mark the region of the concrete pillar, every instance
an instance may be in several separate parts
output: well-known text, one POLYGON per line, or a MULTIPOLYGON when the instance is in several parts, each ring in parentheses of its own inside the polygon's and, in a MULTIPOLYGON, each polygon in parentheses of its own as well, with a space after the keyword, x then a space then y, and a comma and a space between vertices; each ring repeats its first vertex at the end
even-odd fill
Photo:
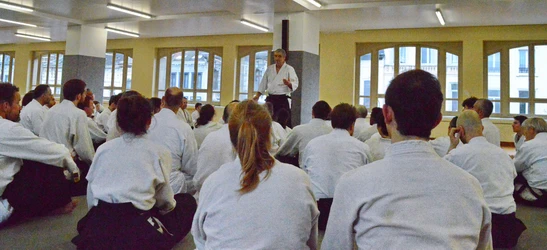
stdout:
POLYGON ((107 31, 103 28, 94 27, 83 25, 68 26, 67 33, 66 46, 63 64, 62 81, 63 83, 71 79, 77 78, 82 80, 87 83, 87 88, 91 89, 95 95, 97 101, 102 102, 103 98, 105 63, 105 59, 107 36, 107 31))
POLYGON ((282 19, 289 19, 289 50, 287 64, 293 66, 299 79, 300 85, 297 90, 292 93, 291 98, 292 125, 294 126, 309 122, 312 118, 312 107, 319 99, 319 78, 320 68, 319 45, 319 39, 320 27, 319 20, 308 13, 303 12, 286 15, 275 16, 274 35, 274 50, 281 47, 282 35, 282 19))

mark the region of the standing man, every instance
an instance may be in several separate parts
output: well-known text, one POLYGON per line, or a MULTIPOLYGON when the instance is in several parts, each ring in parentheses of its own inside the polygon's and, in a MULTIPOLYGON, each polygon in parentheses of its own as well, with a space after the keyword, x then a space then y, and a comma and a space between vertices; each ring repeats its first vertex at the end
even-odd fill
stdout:
POLYGON ((266 71, 260 83, 258 91, 252 99, 257 102, 261 95, 267 92, 268 96, 265 102, 271 102, 273 105, 274 116, 278 111, 284 108, 290 112, 290 108, 288 99, 290 94, 298 88, 298 78, 293 67, 285 63, 286 53, 284 49, 278 49, 274 51, 274 58, 275 64, 269 66, 266 71))

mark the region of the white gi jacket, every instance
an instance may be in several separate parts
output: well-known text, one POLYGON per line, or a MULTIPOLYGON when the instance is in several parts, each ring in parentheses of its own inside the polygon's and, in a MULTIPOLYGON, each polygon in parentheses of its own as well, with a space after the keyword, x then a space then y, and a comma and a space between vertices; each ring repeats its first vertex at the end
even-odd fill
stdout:
POLYGON ((295 72, 294 68, 286 63, 284 63, 278 73, 275 64, 269 65, 259 85, 258 92, 263 94, 268 93, 268 95, 287 95, 294 91, 298 88, 299 84, 298 77, 295 72), (292 85, 292 90, 283 83, 283 79, 286 79, 290 81, 292 85))
POLYGON ((275 155, 279 155, 284 156, 286 155, 295 156, 298 152, 299 156, 299 164, 302 165, 302 155, 306 146, 310 140, 319 136, 330 133, 333 129, 326 124, 324 119, 314 118, 309 123, 301 125, 296 126, 288 135, 286 140, 281 146, 275 155))
POLYGON ((359 135, 366 129, 370 128, 371 126, 369 122, 364 118, 357 118, 355 122, 354 128, 353 137, 358 138, 359 135))
POLYGON ((426 141, 416 140, 409 140, 392 144, 386 153, 385 158, 349 172, 342 176, 337 185, 323 242, 322 249, 353 249, 354 241, 359 249, 492 249, 491 226, 491 213, 483 197, 481 186, 476 178, 449 162, 440 158, 426 141))
POLYGON ((239 193, 242 174, 239 158, 234 161, 223 165, 206 180, 201 189, 199 203, 194 218, 191 232, 197 249, 317 249, 317 224, 319 213, 315 200, 311 191, 309 178, 302 170, 290 165, 276 161, 274 166, 270 171, 269 177, 265 179, 266 171, 260 173, 260 182, 254 191, 244 194, 239 193))
POLYGON ((95 143, 101 143, 106 141, 107 134, 104 132, 92 118, 88 117, 87 120, 88 127, 92 141, 95 143))
POLYGON ((221 165, 235 160, 236 154, 231 143, 230 138, 228 124, 224 124, 219 130, 210 133, 204 140, 199 149, 197 164, 197 170, 194 176, 194 181, 197 186, 197 190, 199 191, 205 180, 214 172, 219 169, 221 165))
POLYGON ((117 109, 113 111, 109 117, 107 124, 108 131, 107 136, 107 141, 112 140, 121 136, 122 132, 119 128, 117 122, 117 109))
POLYGON ((375 124, 363 130, 361 133, 356 136, 356 138, 363 142, 365 142, 369 139, 375 134, 379 134, 377 128, 377 124, 375 124))
MULTIPOLYGON (((436 152, 440 157, 444 157, 447 154, 451 144, 449 136, 442 136, 429 141, 429 142, 436 152)), ((465 145, 460 141, 459 140, 458 143, 457 148, 458 148, 463 145, 465 145)))
POLYGON ((523 135, 521 135, 519 139, 517 139, 517 135, 515 132, 514 139, 514 143, 516 151, 519 151, 521 147, 526 140, 525 136, 523 135))
POLYGON ((88 173, 87 202, 89 209, 97 205, 99 200, 111 203, 123 203, 130 202, 138 209, 147 211, 157 206, 163 214, 172 210, 176 205, 173 191, 169 184, 169 176, 171 160, 167 149, 150 141, 144 136, 137 136, 126 133, 121 137, 105 143, 99 148, 88 173))
POLYGON ((108 132, 108 127, 107 125, 112 112, 109 108, 107 108, 96 117, 96 121, 98 125, 104 132, 108 132))
POLYGON ((517 172, 521 172, 531 187, 547 191, 547 132, 537 133, 534 139, 525 142, 517 153, 514 159, 514 162, 517 172))
POLYGON ((467 143, 450 151, 444 158, 449 161, 460 167, 475 177, 481 185, 485 199, 491 212, 497 214, 509 214, 516 211, 516 205, 513 197, 514 187, 514 179, 517 175, 512 161, 508 154, 501 148, 493 145, 487 141, 485 137, 482 136, 473 138, 467 143))
POLYGON ((336 184, 340 177, 347 172, 362 166, 368 163, 369 147, 363 143, 349 135, 348 130, 339 129, 335 129, 328 134, 319 136, 311 140, 305 148, 302 159, 303 163, 302 169, 306 171, 310 177, 312 185, 312 190, 317 201, 324 198, 333 198, 336 184))
POLYGON ((6 200, 1 198, 8 184, 12 182, 15 174, 19 172, 23 163, 23 159, 35 161, 59 167, 66 168, 72 173, 80 173, 71 156, 69 151, 64 145, 55 143, 39 137, 34 134, 19 124, 0 117, 0 223, 6 220, 12 213, 13 209, 6 200))
POLYGON ((500 132, 498 128, 493 124, 489 118, 482 118, 481 121, 484 128, 483 131, 483 135, 487 140, 489 142, 497 146, 501 146, 500 132))
POLYGON ((45 115, 48 110, 37 101, 34 99, 24 107, 21 112, 20 117, 20 124, 24 127, 28 129, 36 135, 39 135, 45 115))
POLYGON ((285 141, 287 137, 288 133, 278 122, 272 121, 271 136, 272 146, 270 152, 271 154, 275 154, 279 148, 285 141))
POLYGON ((95 151, 93 145, 87 123, 88 120, 85 112, 75 106, 73 102, 65 99, 61 103, 54 106, 47 112, 40 132, 40 136, 54 142, 60 143, 64 145, 73 153, 77 154, 81 160, 89 164, 90 164, 94 156, 95 151))
POLYGON ((216 122, 210 121, 207 124, 197 127, 192 131, 194 131, 194 135, 197 143, 198 148, 200 148, 201 144, 208 134, 214 131, 216 131, 222 127, 222 125, 216 122))
POLYGON ((171 152, 172 164, 170 179, 171 187, 175 193, 191 193, 195 191, 193 180, 192 180, 196 172, 198 152, 197 144, 190 126, 179 119, 171 109, 163 108, 159 113, 155 114, 148 132, 148 138, 152 141, 167 148, 171 152))
POLYGON ((378 133, 376 134, 375 134, 368 140, 364 143, 369 146, 369 162, 372 162, 383 159, 385 155, 385 153, 390 146, 391 144, 391 139, 387 138, 382 138, 380 134, 378 133))
POLYGON ((184 110, 180 109, 179 109, 176 115, 177 115, 178 118, 192 127, 194 126, 194 124, 192 120, 192 117, 189 112, 185 109, 184 110))
POLYGON ((200 116, 199 111, 195 110, 194 110, 191 115, 192 119, 192 125, 195 125, 197 121, 197 120, 200 116))

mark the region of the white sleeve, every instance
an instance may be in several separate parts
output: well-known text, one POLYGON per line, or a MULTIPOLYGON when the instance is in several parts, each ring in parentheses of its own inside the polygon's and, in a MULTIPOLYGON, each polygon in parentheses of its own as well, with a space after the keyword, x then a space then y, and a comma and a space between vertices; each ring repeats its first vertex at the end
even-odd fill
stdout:
POLYGON ((530 150, 533 150, 533 148, 527 146, 530 145, 526 143, 520 147, 522 148, 517 152, 515 156, 514 161, 515 168, 518 173, 522 172, 526 170, 531 167, 530 166, 529 161, 532 156, 530 154, 530 150))
MULTIPOLYGON (((184 138, 183 153, 181 161, 182 171, 185 174, 186 180, 192 180, 197 172, 198 148, 196 139, 192 130, 188 129, 190 131, 184 131, 184 138)), ((188 192, 192 193, 191 192, 195 191, 196 187, 189 182, 188 182, 188 192)))
POLYGON ((174 199, 174 193, 171 186, 169 182, 170 178, 169 178, 172 165, 172 159, 170 154, 167 150, 163 152, 161 152, 157 163, 159 168, 157 173, 162 180, 156 187, 156 192, 154 196, 156 200, 155 207, 159 208, 161 214, 165 214, 169 212, 174 209, 176 205, 176 201, 174 199))
POLYGON ((286 140, 279 148, 276 154, 274 155, 279 156, 294 156, 299 152, 298 145, 301 139, 293 130, 288 135, 286 140))
POLYGON ((297 75, 293 67, 291 66, 289 69, 289 79, 292 85, 292 91, 294 91, 298 88, 299 84, 299 80, 297 75))
POLYGON ((89 164, 92 162, 95 152, 93 145, 88 127, 87 121, 87 117, 83 116, 79 116, 76 122, 75 127, 75 131, 73 139, 73 143, 74 149, 80 158, 80 159, 89 164))

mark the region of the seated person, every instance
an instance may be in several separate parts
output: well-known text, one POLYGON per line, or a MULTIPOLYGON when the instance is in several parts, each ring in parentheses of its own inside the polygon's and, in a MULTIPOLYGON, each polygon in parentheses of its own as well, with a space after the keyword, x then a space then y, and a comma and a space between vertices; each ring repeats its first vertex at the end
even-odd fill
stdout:
POLYGON ((33 93, 33 98, 30 102, 21 113, 21 119, 20 124, 24 127, 30 130, 36 135, 39 135, 40 130, 47 110, 44 105, 48 104, 53 97, 51 93, 51 88, 47 85, 43 84, 37 86, 32 93, 33 93))
POLYGON ((319 230, 325 230, 327 225, 328 218, 334 194, 336 183, 343 174, 359 167, 363 166, 368 163, 367 155, 369 154, 369 147, 352 136, 357 114, 356 108, 348 104, 343 103, 335 106, 331 113, 331 120, 334 130, 328 134, 319 136, 311 140, 306 147, 303 154, 303 164, 302 169, 306 171, 309 175, 312 183, 312 190, 317 201, 320 212, 319 223, 319 230))
POLYGON ((121 93, 116 95, 111 96, 109 100, 109 104, 108 108, 103 110, 95 119, 100 128, 107 134, 108 130, 107 124, 109 119, 111 115, 115 110, 117 105, 118 100, 121 98, 121 93))
POLYGON ((192 117, 192 124, 196 124, 197 120, 200 116, 200 112, 201 108, 203 105, 202 103, 198 102, 194 105, 195 110, 193 111, 191 115, 192 117))
POLYGON ((87 116, 87 123, 89 132, 95 149, 99 146, 106 141, 107 134, 101 129, 93 118, 91 118, 94 112, 94 108, 95 106, 92 100, 89 96, 86 96, 83 101, 84 102, 81 102, 76 106, 85 112, 87 116))
POLYGON ((160 112, 162 108, 162 101, 161 99, 156 97, 153 97, 149 99, 150 102, 153 107, 154 111, 154 114, 156 114, 160 112))
MULTIPOLYGON (((450 147, 450 139, 449 135, 452 128, 456 128, 457 116, 456 116, 451 119, 451 120, 448 127, 447 135, 445 136, 441 136, 429 141, 432 146, 437 153, 440 157, 444 157, 447 154, 450 147)), ((457 144, 461 146, 461 143, 457 144)))
POLYGON ((355 137, 360 140, 360 141, 365 142, 369 139, 374 135, 378 133, 377 126, 377 122, 375 118, 376 116, 377 118, 378 114, 382 112, 381 108, 376 107, 372 109, 369 122, 370 122, 370 126, 367 128, 361 131, 360 134, 356 135, 355 137))
POLYGON ((514 142, 515 150, 518 152, 523 143, 527 140, 526 139, 522 132, 523 132, 521 127, 523 123, 527 118, 527 117, 522 115, 514 116, 514 120, 512 126, 513 132, 515 132, 514 138, 514 142))
POLYGON ((309 141, 321 135, 327 134, 332 131, 332 127, 325 122, 331 112, 331 108, 327 102, 323 101, 317 101, 312 108, 312 118, 309 123, 296 126, 287 136, 286 140, 280 147, 275 155, 276 158, 291 157, 298 157, 298 161, 295 162, 291 159, 284 160, 293 164, 300 166, 302 165, 302 154, 309 141))
POLYGON ((200 250, 205 249, 317 249, 317 221, 319 214, 310 186, 310 179, 302 170, 275 160, 269 153, 270 141, 271 117, 263 107, 251 100, 239 103, 229 118, 229 127, 231 142, 239 157, 234 161, 223 165, 206 179, 200 191, 199 205, 192 226, 192 233, 196 248, 200 250))
POLYGON ((369 121, 366 121, 366 117, 368 116, 368 111, 366 107, 361 105, 360 105, 356 107, 358 113, 358 117, 355 123, 355 125, 354 132, 352 136, 356 138, 360 135, 362 131, 363 131, 371 126, 369 121))
POLYGON ((529 118, 522 124, 521 129, 527 141, 521 147, 514 158, 514 162, 518 175, 515 181, 515 201, 535 206, 547 207, 547 161, 544 159, 547 159, 547 124, 545 120, 541 118, 529 118))
POLYGON ((479 115, 481 119, 483 127, 484 127, 483 132, 484 137, 491 143, 499 147, 501 145, 500 132, 496 125, 495 126, 489 118, 493 111, 493 104, 491 100, 485 99, 478 99, 475 103, 473 108, 479 115))
POLYGON ((485 199, 492 214, 492 239, 494 248, 511 248, 516 246, 519 237, 526 228, 522 222, 515 217, 516 205, 513 196, 513 192, 514 188, 513 181, 516 176, 516 172, 512 161, 508 154, 501 148, 490 143, 486 139, 482 134, 482 123, 477 113, 472 110, 467 110, 462 112, 458 119, 456 128, 452 128, 450 134, 451 143, 450 150, 444 158, 458 166, 472 175, 478 180, 481 185, 485 199), (456 148, 460 140, 465 144, 456 148))
POLYGON ((492 249, 492 244, 490 227, 491 214, 484 199, 480 183, 473 176, 454 165, 439 157, 428 142, 432 129, 439 124, 442 119, 441 108, 444 101, 440 83, 434 75, 422 70, 411 70, 396 76, 390 83, 385 95, 385 104, 382 110, 392 143, 384 158, 351 171, 342 176, 337 184, 327 228, 322 245, 322 249, 352 250, 356 244, 360 249, 492 249))
POLYGON ((71 241, 80 249, 170 249, 190 231, 192 218, 196 208, 195 198, 188 194, 174 194, 169 184, 169 174, 171 166, 171 158, 168 150, 164 147, 156 144, 146 138, 146 132, 151 123, 153 110, 148 100, 140 95, 135 95, 128 97, 122 97, 118 103, 117 120, 122 136, 107 142, 98 149, 92 165, 86 178, 89 182, 87 196, 88 205, 90 209, 88 213, 78 224, 78 236, 71 241))
POLYGON ((374 135, 364 143, 370 148, 369 158, 369 162, 380 160, 384 158, 386 150, 390 147, 391 143, 391 139, 388 133, 384 118, 382 113, 375 113, 375 119, 377 125, 377 129, 378 133, 374 135))
POLYGON ((208 134, 221 128, 223 126, 216 122, 212 121, 215 114, 215 107, 209 104, 207 104, 200 108, 200 115, 196 122, 194 132, 195 138, 197 142, 198 148, 202 145, 201 144, 208 134))
POLYGON ((49 214, 53 212, 58 213, 70 213, 77 205, 72 201, 68 182, 63 172, 63 168, 68 169, 67 173, 69 178, 74 177, 74 181, 79 181, 79 170, 72 158, 68 149, 61 144, 54 143, 45 139, 38 137, 18 123, 21 108, 18 104, 21 100, 18 88, 8 83, 0 83, 0 226, 16 223, 24 218, 49 214))

